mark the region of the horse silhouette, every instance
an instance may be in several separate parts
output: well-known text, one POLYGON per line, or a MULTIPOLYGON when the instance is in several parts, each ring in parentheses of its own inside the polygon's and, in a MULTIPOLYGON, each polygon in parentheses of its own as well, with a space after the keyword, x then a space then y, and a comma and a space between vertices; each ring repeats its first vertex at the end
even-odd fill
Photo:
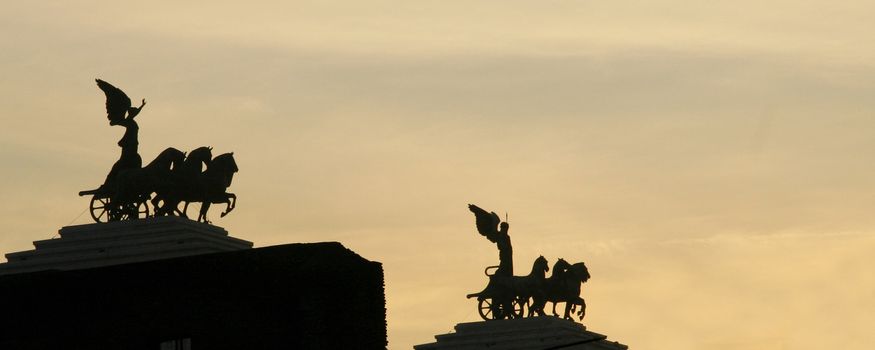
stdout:
POLYGON ((190 203, 201 202, 201 207, 196 221, 208 223, 207 213, 211 205, 217 203, 223 203, 227 205, 226 210, 220 214, 223 217, 232 211, 236 205, 236 195, 225 191, 231 185, 234 173, 239 171, 232 153, 225 153, 210 159, 211 149, 206 147, 200 147, 190 153, 178 170, 174 172, 175 178, 175 186, 156 192, 156 196, 152 199, 153 205, 157 206, 156 215, 178 215, 187 217, 187 209, 190 203), (178 207, 181 202, 185 202, 182 211, 178 207), (206 164, 206 170, 201 173, 202 165, 206 164))
POLYGON ((179 205, 185 198, 195 196, 194 192, 198 186, 197 184, 206 164, 208 166, 212 158, 211 147, 203 146, 190 151, 180 166, 174 168, 172 175, 174 180, 174 185, 169 188, 164 188, 160 191, 156 191, 155 197, 151 200, 155 209, 155 216, 174 215, 188 217, 184 211, 179 209, 179 205))
MULTIPOLYGON (((545 275, 549 270, 548 262, 543 256, 539 256, 534 262, 531 272, 525 276, 514 276, 512 280, 514 293, 522 305, 535 305, 535 302, 529 303, 529 299, 538 300, 542 300, 546 298, 546 279, 545 275)), ((529 306, 528 315, 530 317, 536 313, 540 315, 544 315, 543 308, 529 306)))
POLYGON ((115 191, 112 191, 110 212, 114 212, 131 217, 136 217, 137 207, 131 203, 145 202, 152 193, 172 186, 173 179, 171 170, 180 166, 186 154, 177 149, 170 147, 161 152, 155 159, 143 168, 125 169, 118 173, 114 182, 115 191), (127 203, 124 208, 118 208, 119 203, 127 203))
POLYGON ((571 320, 570 313, 576 309, 576 305, 582 308, 577 314, 580 320, 584 319, 586 306, 584 299, 580 297, 581 284, 586 282, 591 277, 586 266, 582 261, 573 265, 561 258, 554 264, 552 275, 546 279, 545 288, 545 299, 534 299, 532 308, 540 309, 542 310, 547 301, 552 302, 553 306, 552 312, 554 316, 558 316, 556 309, 556 305, 561 302, 565 302, 566 306, 563 318, 571 320))

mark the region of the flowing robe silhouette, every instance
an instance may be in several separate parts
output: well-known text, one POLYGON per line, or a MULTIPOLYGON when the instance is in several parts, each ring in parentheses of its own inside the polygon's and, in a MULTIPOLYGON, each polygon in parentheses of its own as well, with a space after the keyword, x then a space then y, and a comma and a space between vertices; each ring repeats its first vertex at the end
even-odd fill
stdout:
POLYGON ((509 225, 506 223, 501 223, 501 229, 495 233, 486 235, 487 239, 496 244, 499 251, 499 267, 495 275, 506 276, 513 276, 513 255, 511 241, 510 237, 508 233, 509 229, 509 225))
POLYGON ((105 180, 104 186, 110 186, 114 184, 115 178, 120 171, 128 169, 138 169, 142 167, 142 161, 141 157, 138 153, 138 132, 139 128, 132 116, 127 118, 113 123, 125 127, 125 132, 123 136, 118 142, 118 146, 121 147, 121 154, 119 160, 115 162, 105 180))

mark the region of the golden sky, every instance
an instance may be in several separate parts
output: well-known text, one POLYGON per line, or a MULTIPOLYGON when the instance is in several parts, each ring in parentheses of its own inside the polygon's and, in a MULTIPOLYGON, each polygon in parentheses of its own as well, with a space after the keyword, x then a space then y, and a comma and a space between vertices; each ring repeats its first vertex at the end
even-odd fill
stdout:
POLYGON ((51 238, 61 226, 88 223, 87 200, 75 194, 98 186, 120 153, 116 143, 124 130, 107 125, 98 77, 150 102, 140 116, 140 153, 147 162, 168 146, 189 150, 206 144, 219 153, 234 151, 240 169, 230 190, 239 195, 239 208, 225 219, 211 213, 215 223, 259 246, 296 242, 339 241, 363 256, 385 264, 390 349, 409 349, 462 322, 477 320, 474 302, 463 297, 484 287, 483 267, 497 263, 497 249, 476 233, 467 202, 509 215, 517 273, 526 274, 536 256, 586 262, 593 276, 582 290, 589 306, 586 326, 637 349, 865 349, 875 342, 875 273, 875 215, 875 45, 874 3, 870 1, 518 1, 218 1, 198 5, 167 1, 133 2, 10 2, 0 13, 0 162, 4 169, 0 189, 1 252, 32 249, 31 241, 51 238))

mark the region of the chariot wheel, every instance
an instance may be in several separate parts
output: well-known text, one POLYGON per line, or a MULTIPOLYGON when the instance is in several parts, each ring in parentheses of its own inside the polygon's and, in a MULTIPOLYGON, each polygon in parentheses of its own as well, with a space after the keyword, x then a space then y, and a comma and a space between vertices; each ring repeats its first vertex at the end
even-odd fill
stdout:
POLYGON ((108 197, 98 197, 97 195, 93 195, 89 206, 90 210, 91 217, 98 223, 106 223, 110 221, 110 215, 108 205, 109 207, 110 202, 108 197))
MULTIPOLYGON (((488 320, 504 319, 505 311, 501 304, 494 304, 494 300, 491 298, 486 298, 482 299, 478 299, 478 312, 482 319, 488 320)), ((516 298, 514 298, 511 304, 512 310, 509 318, 522 318, 524 313, 523 304, 516 298)))
POLYGON ((142 199, 137 202, 124 204, 121 207, 111 208, 110 197, 101 197, 94 195, 91 200, 89 208, 91 216, 97 223, 106 223, 111 221, 130 220, 149 217, 150 211, 148 204, 148 199, 142 199))

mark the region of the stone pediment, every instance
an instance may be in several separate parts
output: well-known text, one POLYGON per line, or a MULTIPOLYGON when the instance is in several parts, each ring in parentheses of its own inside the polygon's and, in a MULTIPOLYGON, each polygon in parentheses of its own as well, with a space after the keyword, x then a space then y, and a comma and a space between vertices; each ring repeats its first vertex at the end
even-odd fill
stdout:
POLYGON ((551 350, 555 349, 572 350, 594 350, 598 349, 611 350, 627 350, 628 346, 610 340, 604 335, 589 331, 581 324, 555 317, 547 316, 515 319, 460 323, 455 326, 455 332, 435 336, 436 342, 414 346, 414 350, 551 350))
POLYGON ((155 260, 210 253, 224 252, 252 248, 252 242, 232 237, 223 228, 178 217, 168 216, 136 220, 68 226, 59 229, 59 238, 35 241, 33 250, 6 254, 7 263, 0 264, 0 275, 47 270, 72 270, 155 260))

